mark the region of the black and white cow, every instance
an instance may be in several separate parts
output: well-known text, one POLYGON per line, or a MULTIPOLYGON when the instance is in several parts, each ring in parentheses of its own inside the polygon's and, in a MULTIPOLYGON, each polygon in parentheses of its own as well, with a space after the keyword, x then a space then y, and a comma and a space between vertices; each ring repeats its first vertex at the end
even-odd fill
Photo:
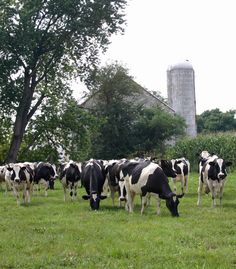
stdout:
POLYGON ((66 201, 66 193, 67 189, 69 189, 71 198, 74 201, 77 195, 77 190, 79 183, 81 179, 81 163, 78 163, 71 161, 67 163, 61 165, 60 180, 61 181, 64 193, 64 201, 66 201))
MULTIPOLYGON (((134 169, 138 164, 143 163, 144 166, 149 164, 151 162, 147 159, 133 159, 135 160, 126 161, 121 164, 119 170, 119 177, 118 177, 120 189, 120 198, 121 202, 122 200, 126 201, 126 195, 125 182, 128 180, 132 173, 134 169)), ((175 170, 172 169, 172 165, 169 161, 165 160, 159 160, 161 161, 155 160, 154 161, 154 162, 157 162, 162 169, 164 173, 167 177, 176 177, 176 173, 175 170)), ((150 201, 151 195, 149 195, 148 204, 150 204, 150 201)), ((153 162, 153 160, 151 161, 152 162, 153 162)))
POLYGON ((108 197, 104 195, 102 195, 103 187, 105 180, 105 170, 103 166, 102 162, 94 159, 92 159, 83 164, 81 178, 82 184, 85 188, 87 195, 83 195, 82 198, 86 200, 90 200, 90 206, 92 210, 99 210, 100 205, 100 201, 108 197))
POLYGON ((142 162, 137 165, 132 171, 130 176, 125 180, 125 185, 127 193, 127 200, 129 212, 133 212, 134 204, 133 205, 134 198, 136 194, 141 194, 142 205, 141 212, 142 215, 147 204, 147 199, 149 198, 149 194, 152 193, 156 195, 158 208, 157 210, 157 214, 160 214, 160 199, 166 199, 166 205, 169 210, 173 216, 179 216, 178 210, 179 198, 183 197, 183 195, 176 195, 171 189, 168 182, 168 179, 163 170, 158 164, 152 162, 146 161, 147 162, 142 162))
POLYGON ((177 188, 176 183, 179 182, 181 183, 181 189, 182 193, 188 192, 188 185, 190 169, 190 162, 185 158, 184 157, 177 159, 173 159, 170 161, 172 166, 172 168, 176 173, 176 177, 172 177, 174 188, 174 192, 177 193, 177 188))
POLYGON ((215 155, 212 156, 207 158, 207 159, 202 166, 200 172, 199 179, 198 194, 198 198, 197 205, 199 206, 201 202, 201 195, 204 184, 206 188, 206 194, 210 191, 212 199, 212 207, 216 206, 215 199, 218 194, 219 196, 219 205, 222 206, 222 199, 224 186, 227 178, 227 174, 226 167, 231 165, 232 163, 233 162, 226 161, 223 159, 215 155))
POLYGON ((7 169, 10 173, 8 174, 13 191, 13 193, 15 196, 17 200, 17 205, 20 205, 20 192, 23 191, 23 195, 24 203, 30 203, 30 197, 32 188, 33 176, 33 171, 30 167, 30 166, 20 163, 15 163, 13 164, 7 165, 7 169))
POLYGON ((48 194, 47 191, 49 188, 53 188, 54 184, 54 181, 58 175, 57 174, 55 165, 48 163, 43 162, 39 162, 36 167, 34 171, 35 172, 34 177, 34 184, 36 184, 39 188, 39 184, 45 185, 44 186, 45 192, 45 196, 49 195, 48 194))

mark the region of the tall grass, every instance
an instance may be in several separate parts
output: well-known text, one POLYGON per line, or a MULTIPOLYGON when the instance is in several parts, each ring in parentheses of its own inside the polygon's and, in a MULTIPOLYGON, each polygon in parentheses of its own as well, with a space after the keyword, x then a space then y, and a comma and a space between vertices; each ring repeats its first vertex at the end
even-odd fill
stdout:
POLYGON ((188 137, 178 141, 175 145, 169 148, 166 153, 167 158, 176 158, 185 157, 190 161, 191 165, 191 170, 198 171, 198 158, 195 156, 201 152, 201 151, 205 150, 209 151, 209 153, 218 155, 219 157, 232 162, 231 170, 236 169, 236 134, 232 132, 230 133, 214 133, 210 134, 200 135, 194 138, 188 137))
POLYGON ((77 202, 63 201, 63 193, 59 182, 56 183, 56 189, 49 192, 48 198, 42 193, 33 197, 30 205, 22 205, 17 207, 15 198, 9 192, 6 196, 4 191, 0 192, 0 269, 13 268, 28 269, 93 268, 196 268, 236 268, 236 197, 235 193, 236 187, 236 173, 229 174, 223 198, 223 207, 211 208, 211 196, 202 196, 202 206, 196 207, 198 175, 194 173, 190 175, 189 192, 181 200, 179 207, 180 218, 172 218, 163 200, 160 217, 156 215, 156 205, 155 200, 151 198, 151 204, 146 210, 143 216, 140 215, 140 205, 139 196, 136 199, 134 214, 128 214, 124 209, 117 206, 113 208, 111 198, 101 201, 101 210, 93 213, 89 208, 89 202, 81 199, 84 190, 79 188, 79 196, 77 202))

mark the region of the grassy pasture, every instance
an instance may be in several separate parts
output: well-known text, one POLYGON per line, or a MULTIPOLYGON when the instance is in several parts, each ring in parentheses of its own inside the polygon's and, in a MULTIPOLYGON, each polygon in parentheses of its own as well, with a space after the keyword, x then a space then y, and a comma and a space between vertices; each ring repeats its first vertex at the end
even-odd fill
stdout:
POLYGON ((98 213, 90 211, 88 202, 81 199, 84 189, 79 189, 79 196, 77 202, 63 201, 63 194, 60 182, 56 182, 55 190, 49 191, 48 197, 43 197, 43 192, 32 197, 30 206, 21 205, 17 207, 16 200, 11 193, 6 194, 2 190, 0 194, 0 269, 28 269, 93 268, 136 268, 154 268, 236 268, 236 173, 231 173, 228 177, 223 198, 223 208, 211 208, 211 197, 203 194, 201 207, 196 207, 198 175, 192 172, 189 184, 189 193, 181 199, 179 207, 180 218, 172 218, 163 200, 161 207, 161 216, 156 216, 156 206, 155 199, 151 198, 151 204, 146 210, 143 216, 140 215, 140 202, 138 196, 136 200, 135 213, 129 214, 122 208, 112 207, 111 198, 101 201, 101 209, 98 213))

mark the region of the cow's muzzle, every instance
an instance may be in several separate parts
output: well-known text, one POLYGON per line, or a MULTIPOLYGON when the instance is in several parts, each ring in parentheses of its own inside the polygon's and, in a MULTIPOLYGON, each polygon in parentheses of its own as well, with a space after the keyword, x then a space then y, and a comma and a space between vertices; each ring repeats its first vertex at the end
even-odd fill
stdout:
POLYGON ((124 197, 119 197, 119 200, 122 201, 126 201, 128 200, 124 197))

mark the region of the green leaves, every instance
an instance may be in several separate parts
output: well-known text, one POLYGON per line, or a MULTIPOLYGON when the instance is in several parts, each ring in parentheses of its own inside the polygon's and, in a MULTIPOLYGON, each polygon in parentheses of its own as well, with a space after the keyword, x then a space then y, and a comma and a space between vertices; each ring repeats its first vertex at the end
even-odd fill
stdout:
POLYGON ((0 70, 1 74, 0 83, 0 106, 6 116, 14 115, 16 119, 14 127, 13 138, 7 159, 10 161, 15 161, 27 124, 43 100, 52 98, 52 93, 63 98, 71 93, 67 86, 73 77, 79 77, 89 83, 90 73, 98 63, 99 52, 104 51, 109 43, 109 38, 113 33, 122 32, 124 21, 124 9, 126 5, 126 0, 92 0, 88 1, 74 0, 21 0, 17 1, 11 0, 2 0, 0 4, 0 70), (65 89, 62 96, 58 90, 65 84, 65 89), (18 130, 17 134, 14 132, 18 130))
POLYGON ((183 119, 177 116, 172 115, 159 108, 153 108, 149 109, 143 109, 140 114, 139 117, 134 126, 134 135, 137 140, 136 142, 140 151, 140 148, 144 152, 155 152, 155 150, 160 154, 164 154, 165 143, 170 140, 174 136, 179 136, 184 134, 185 123, 183 119))
POLYGON ((231 110, 224 113, 222 112, 218 109, 214 109, 212 110, 208 110, 202 113, 201 115, 197 116, 197 120, 198 132, 201 133, 205 133, 227 131, 231 131, 236 129, 236 120, 234 117, 236 112, 235 110, 231 110))

